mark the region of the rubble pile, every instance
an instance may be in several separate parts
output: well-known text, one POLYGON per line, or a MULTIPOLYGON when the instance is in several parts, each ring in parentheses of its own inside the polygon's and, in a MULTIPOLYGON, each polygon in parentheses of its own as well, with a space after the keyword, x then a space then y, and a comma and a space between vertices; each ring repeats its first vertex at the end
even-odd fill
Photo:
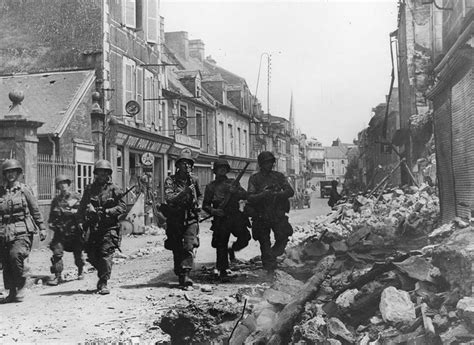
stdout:
POLYGON ((343 203, 337 204, 329 216, 320 216, 306 226, 297 226, 291 242, 295 246, 315 235, 319 236, 324 232, 328 232, 334 236, 343 238, 363 229, 375 244, 393 245, 404 239, 418 237, 429 234, 437 226, 439 218, 439 200, 435 193, 433 188, 424 183, 420 188, 414 186, 403 189, 393 189, 369 196, 359 196, 343 203))
MULTIPOLYGON (((242 315, 234 314, 234 319, 227 321, 235 325, 218 338, 232 344, 448 344, 474 343, 474 300, 472 296, 474 277, 474 228, 460 218, 436 228, 439 210, 437 197, 428 185, 420 188, 398 189, 372 196, 360 196, 351 203, 340 203, 328 216, 318 218, 307 226, 297 228, 292 244, 281 259, 271 284, 242 288, 235 297, 240 306, 245 301, 246 308, 242 309, 242 315)), ((249 262, 246 268, 251 270, 255 263, 249 262)))

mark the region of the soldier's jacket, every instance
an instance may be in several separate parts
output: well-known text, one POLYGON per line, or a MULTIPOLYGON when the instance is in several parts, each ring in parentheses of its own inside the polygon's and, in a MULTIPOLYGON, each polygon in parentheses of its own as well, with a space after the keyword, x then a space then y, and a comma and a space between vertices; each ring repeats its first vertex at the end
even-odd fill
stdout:
POLYGON ((294 195, 294 191, 283 174, 276 171, 270 171, 269 173, 265 174, 260 171, 252 175, 249 179, 247 192, 249 205, 256 213, 258 216, 270 219, 274 217, 279 217, 290 211, 290 207, 288 199, 294 195), (272 191, 271 195, 267 195, 265 191, 272 191))
POLYGON ((100 214, 99 220, 97 224, 99 229, 114 227, 118 227, 118 217, 126 212, 126 203, 122 200, 115 201, 115 199, 122 194, 121 188, 109 181, 102 185, 95 181, 87 186, 86 187, 79 206, 77 215, 80 223, 85 223, 88 217, 89 217, 90 209, 89 205, 92 205, 100 214))
MULTIPOLYGON (((203 210, 210 214, 211 214, 212 209, 217 209, 221 205, 229 191, 230 186, 234 183, 235 179, 227 178, 229 177, 224 176, 209 183, 205 188, 204 197, 202 205, 203 210)), ((239 211, 239 200, 243 200, 246 199, 247 194, 245 190, 238 183, 237 192, 231 196, 227 205, 226 204, 225 213, 227 215, 237 214, 239 211)))
POLYGON ((10 189, 4 186, 0 186, 0 218, 3 230, 8 228, 9 236, 13 236, 28 233, 34 233, 38 230, 46 230, 41 212, 39 210, 37 201, 30 187, 21 183, 10 189))
POLYGON ((166 177, 164 184, 164 196, 166 203, 174 212, 165 216, 169 217, 180 217, 193 218, 192 213, 198 205, 202 195, 197 178, 193 176, 189 178, 182 178, 177 174, 166 177), (193 194, 189 188, 186 188, 193 183, 196 193, 196 201, 193 194))
POLYGON ((53 230, 61 232, 65 235, 71 234, 77 231, 77 213, 79 206, 81 198, 80 194, 76 192, 69 192, 64 195, 59 194, 52 201, 50 213, 48 222, 52 225, 53 230))

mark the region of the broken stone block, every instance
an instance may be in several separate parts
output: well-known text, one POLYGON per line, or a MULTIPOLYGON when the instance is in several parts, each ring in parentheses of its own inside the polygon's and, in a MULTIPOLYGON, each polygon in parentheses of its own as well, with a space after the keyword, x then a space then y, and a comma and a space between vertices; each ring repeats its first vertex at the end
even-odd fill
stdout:
POLYGON ((470 339, 474 339, 474 335, 464 324, 460 324, 456 326, 441 334, 440 337, 443 344, 457 344, 462 340, 465 344, 465 341, 470 339))
POLYGON ((344 253, 348 251, 348 247, 345 241, 336 241, 331 243, 331 247, 333 248, 336 253, 344 253))
POLYGON ((271 329, 276 319, 276 315, 277 315, 275 311, 267 308, 261 311, 256 320, 256 329, 264 331, 269 330, 271 329))
POLYGON ((355 340, 354 336, 338 318, 333 317, 328 320, 328 329, 330 333, 343 339, 351 343, 353 343, 355 340))
POLYGON ((400 322, 404 323, 408 323, 412 321, 416 318, 414 305, 410 298, 409 293, 405 291, 396 289, 395 287, 390 286, 383 290, 379 306, 382 317, 385 322, 391 322, 396 323, 400 322))
POLYGON ((292 297, 292 296, 287 293, 270 288, 265 291, 263 297, 271 304, 281 307, 283 307, 288 304, 292 297))
POLYGON ((452 235, 433 251, 432 262, 434 266, 438 267, 442 275, 450 285, 452 289, 458 287, 462 296, 471 296, 474 279, 474 271, 473 267, 474 257, 474 232, 472 227, 468 227, 460 230, 455 231, 452 235))
POLYGON ((303 286, 305 284, 301 281, 294 278, 289 274, 281 270, 276 270, 275 272, 274 281, 271 287, 275 290, 288 294, 293 297, 303 286))
POLYGON ((471 325, 474 326, 474 297, 464 297, 457 303, 456 308, 460 317, 462 318, 471 325))
POLYGON ((360 292, 356 289, 350 289, 345 291, 340 295, 338 296, 336 300, 336 304, 341 308, 347 308, 354 302, 356 295, 360 292))
POLYGON ((395 262, 394 265, 400 270, 405 273, 410 277, 421 281, 434 282, 434 278, 430 276, 430 272, 433 268, 433 265, 423 258, 418 256, 412 256, 407 259, 399 263, 395 262))
POLYGON ((435 325, 438 332, 442 332, 446 330, 448 327, 448 319, 445 317, 438 314, 434 316, 433 320, 433 324, 435 325))
POLYGON ((306 243, 302 250, 305 256, 312 258, 319 257, 323 256, 327 254, 329 250, 329 245, 326 244, 316 239, 313 240, 313 241, 306 243))
POLYGON ((440 239, 445 238, 451 235, 454 231, 454 227, 452 223, 448 223, 441 226, 432 231, 428 236, 428 237, 430 241, 434 241, 440 239))

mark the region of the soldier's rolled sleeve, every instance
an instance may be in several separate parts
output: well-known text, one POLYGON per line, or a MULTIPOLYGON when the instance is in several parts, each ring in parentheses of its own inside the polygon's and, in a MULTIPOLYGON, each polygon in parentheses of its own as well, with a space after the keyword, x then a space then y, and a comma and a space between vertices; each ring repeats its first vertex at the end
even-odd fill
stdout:
POLYGON ((209 185, 205 187, 204 196, 202 204, 202 209, 209 214, 211 214, 213 208, 212 207, 211 203, 214 192, 211 186, 209 185))
POLYGON ((43 217, 39 209, 37 201, 33 194, 33 193, 29 187, 28 188, 24 188, 24 194, 27 201, 28 206, 31 216, 32 214, 33 219, 37 226, 40 230, 46 230, 46 227, 44 223, 43 217))

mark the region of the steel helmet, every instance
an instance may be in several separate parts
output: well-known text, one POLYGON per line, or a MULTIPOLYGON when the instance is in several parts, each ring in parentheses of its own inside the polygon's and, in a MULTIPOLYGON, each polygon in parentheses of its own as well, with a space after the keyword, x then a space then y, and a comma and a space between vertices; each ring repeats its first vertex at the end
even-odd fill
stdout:
POLYGON ((257 160, 259 165, 266 161, 272 161, 273 163, 276 161, 275 157, 272 152, 268 151, 263 151, 258 155, 257 160))
POLYGON ((185 148, 181 151, 180 155, 176 161, 175 165, 176 165, 182 160, 186 160, 190 162, 191 162, 192 165, 194 165, 194 160, 192 156, 192 152, 191 149, 187 148, 185 148))
POLYGON ((67 182, 70 185, 72 181, 67 175, 63 174, 59 174, 56 178, 55 181, 55 183, 56 187, 59 183, 63 182, 67 182))
POLYGON ((14 159, 8 159, 4 161, 2 165, 2 172, 4 173, 9 170, 19 170, 20 173, 24 172, 20 162, 18 160, 14 159))
POLYGON ((109 171, 110 175, 111 174, 113 170, 111 164, 108 160, 102 159, 96 162, 94 166, 94 170, 93 173, 96 174, 97 170, 100 169, 109 171))
POLYGON ((221 158, 214 162, 213 167, 213 171, 216 171, 219 166, 223 166, 227 168, 229 172, 231 169, 231 168, 227 160, 221 158))

